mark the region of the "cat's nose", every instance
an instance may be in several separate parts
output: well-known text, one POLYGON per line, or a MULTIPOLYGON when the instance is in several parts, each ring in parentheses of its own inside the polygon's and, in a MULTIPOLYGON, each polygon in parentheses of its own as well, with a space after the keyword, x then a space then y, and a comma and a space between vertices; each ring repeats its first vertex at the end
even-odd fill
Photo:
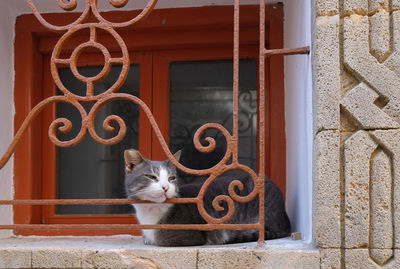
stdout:
POLYGON ((163 185, 162 188, 165 192, 168 191, 169 187, 168 185, 163 185))

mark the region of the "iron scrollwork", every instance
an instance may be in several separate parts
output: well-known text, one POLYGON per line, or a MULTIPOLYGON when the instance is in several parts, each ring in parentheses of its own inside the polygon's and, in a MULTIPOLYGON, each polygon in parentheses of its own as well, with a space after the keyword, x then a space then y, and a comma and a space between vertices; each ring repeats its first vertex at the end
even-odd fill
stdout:
MULTIPOLYGON (((204 138, 205 143, 203 146, 201 138, 207 129, 214 129, 224 136, 227 144, 226 151, 223 157, 217 164, 210 168, 201 170, 197 170, 186 167, 175 160, 155 120, 149 107, 138 97, 128 94, 118 92, 127 76, 129 68, 129 59, 128 50, 123 40, 115 29, 133 25, 145 19, 155 7, 157 0, 150 0, 140 14, 126 22, 114 23, 107 20, 99 13, 97 6, 97 0, 87 0, 82 14, 73 22, 67 25, 59 26, 53 25, 42 17, 32 0, 26 0, 38 20, 50 30, 63 33, 56 45, 51 56, 51 71, 54 82, 63 94, 50 97, 37 104, 28 115, 17 133, 7 151, 0 160, 0 169, 4 166, 10 158, 22 136, 33 120, 42 110, 51 104, 59 102, 65 102, 71 104, 80 112, 82 120, 81 128, 76 137, 66 141, 62 141, 57 138, 58 131, 63 133, 70 132, 72 125, 71 121, 66 118, 57 118, 50 125, 48 134, 54 144, 61 147, 69 147, 80 143, 88 133, 92 136, 94 140, 102 144, 111 145, 120 142, 126 134, 126 125, 123 119, 116 115, 108 115, 103 122, 103 127, 106 131, 116 133, 112 138, 102 138, 96 133, 94 122, 98 111, 107 103, 117 100, 126 100, 138 105, 148 118, 166 155, 177 168, 189 174, 201 176, 208 176, 196 200, 197 205, 200 213, 209 224, 217 224, 226 223, 232 216, 234 212, 234 201, 244 203, 254 199, 258 194, 263 195, 263 175, 258 176, 252 169, 239 163, 237 156, 238 146, 238 136, 235 132, 235 123, 238 127, 238 106, 234 107, 233 115, 234 123, 233 134, 220 124, 214 123, 207 123, 200 127, 196 132, 193 139, 195 148, 201 153, 209 153, 216 149, 216 140, 209 136, 204 138), (220 211, 224 209, 221 205, 224 201, 228 206, 227 214, 219 219, 210 216, 204 209, 203 198, 206 191, 217 177, 227 171, 234 169, 242 170, 250 175, 254 182, 254 189, 246 196, 239 196, 234 189, 243 189, 243 184, 239 181, 233 181, 228 187, 230 196, 224 195, 217 196, 212 203, 215 210, 220 211), (77 60, 85 48, 94 48, 100 50, 104 57, 104 66, 100 73, 91 77, 87 77, 80 74, 77 68, 77 60), (73 93, 62 84, 58 71, 60 67, 69 67, 76 78, 86 84, 86 94, 82 96, 73 93), (89 29, 90 35, 88 41, 77 46, 73 51, 69 59, 61 58, 63 46, 75 33, 84 29, 89 29), (116 82, 103 92, 96 95, 94 91, 94 83, 105 78, 113 64, 122 64, 122 70, 116 82), (120 46, 122 57, 118 58, 113 58, 107 48, 97 41, 97 30, 105 31, 113 37, 120 46), (89 112, 84 109, 81 102, 94 103, 89 112), (85 22, 91 14, 99 21, 94 23, 85 22), (119 127, 118 133, 114 126, 115 122, 119 127)), ((58 0, 59 6, 66 11, 73 11, 77 6, 77 0, 66 1, 58 0)), ((109 0, 110 4, 118 8, 127 4, 128 0, 109 0)), ((260 231, 263 230, 263 216, 260 215, 260 231)), ((238 100, 238 93, 234 91, 234 99, 238 100)), ((248 101, 249 96, 243 95, 243 100, 248 101)), ((238 24, 238 16, 235 16, 235 24, 238 24)), ((239 1, 235 1, 235 7, 238 8, 239 1)), ((250 99, 250 107, 255 108, 250 99)), ((235 58, 238 59, 236 50, 235 58)), ((262 206, 260 202, 260 213, 262 206)))

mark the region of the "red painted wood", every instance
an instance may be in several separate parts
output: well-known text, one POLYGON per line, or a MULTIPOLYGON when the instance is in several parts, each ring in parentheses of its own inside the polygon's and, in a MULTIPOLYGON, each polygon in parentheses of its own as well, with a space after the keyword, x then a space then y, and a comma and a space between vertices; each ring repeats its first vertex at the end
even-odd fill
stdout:
MULTIPOLYGON (((169 61, 176 61, 214 59, 228 59, 233 57, 233 7, 210 7, 158 10, 154 10, 145 22, 133 27, 119 31, 130 51, 131 60, 141 64, 140 84, 141 97, 153 111, 162 132, 167 140, 169 132, 169 61)), ((15 44, 15 131, 19 127, 32 107, 45 97, 54 94, 55 86, 49 71, 49 56, 60 35, 46 30, 32 15, 23 15, 17 18, 15 44)), ((54 105, 36 119, 16 150, 14 157, 15 166, 15 199, 34 199, 55 198, 55 147, 49 141, 47 134, 48 123, 56 116, 54 105)), ((273 56, 268 64, 274 68, 267 68, 267 103, 266 152, 266 171, 284 192, 285 188, 285 140, 284 117, 283 58, 273 56)), ((14 223, 19 224, 62 223, 137 223, 133 216, 109 215, 56 216, 54 206, 14 206, 14 223)), ((241 57, 258 57, 258 6, 242 6, 240 12, 240 47, 241 57)), ((283 48, 283 8, 268 6, 266 19, 268 28, 266 41, 270 44, 269 48, 283 48)), ((160 149, 146 117, 141 112, 140 119, 140 150, 147 157, 157 159, 165 159, 164 153, 160 149)), ((38 231, 18 230, 15 234, 28 235, 106 235, 127 232, 123 231, 72 231, 60 230, 38 231)), ((44 15, 53 22, 60 24, 76 15, 69 13, 44 15)), ((108 47, 113 54, 118 52, 118 46, 109 36, 99 34, 99 40, 108 47)), ((110 12, 106 15, 115 21, 133 17, 138 12, 110 12)), ((80 64, 96 65, 101 62, 100 57, 91 55, 89 50, 89 54, 80 56, 80 64)), ((87 42, 87 37, 77 36, 65 45, 67 53, 83 40, 87 42)), ((134 234, 138 231, 128 231, 134 234)))

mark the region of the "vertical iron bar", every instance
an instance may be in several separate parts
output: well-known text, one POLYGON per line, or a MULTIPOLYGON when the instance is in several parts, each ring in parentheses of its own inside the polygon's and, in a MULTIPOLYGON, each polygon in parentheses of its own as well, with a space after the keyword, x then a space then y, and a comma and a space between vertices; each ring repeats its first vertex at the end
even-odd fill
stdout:
POLYGON ((240 0, 235 0, 234 3, 234 48, 233 52, 234 56, 233 71, 233 136, 232 143, 234 143, 233 148, 234 148, 233 153, 232 159, 234 164, 238 163, 238 113, 239 107, 238 103, 239 89, 239 14, 240 0))
POLYGON ((257 187, 259 190, 259 221, 260 225, 259 234, 258 245, 260 246, 265 244, 264 225, 265 221, 264 216, 264 210, 265 188, 264 184, 265 172, 265 58, 264 54, 265 46, 265 0, 260 0, 260 30, 260 40, 259 63, 259 128, 259 175, 257 187))

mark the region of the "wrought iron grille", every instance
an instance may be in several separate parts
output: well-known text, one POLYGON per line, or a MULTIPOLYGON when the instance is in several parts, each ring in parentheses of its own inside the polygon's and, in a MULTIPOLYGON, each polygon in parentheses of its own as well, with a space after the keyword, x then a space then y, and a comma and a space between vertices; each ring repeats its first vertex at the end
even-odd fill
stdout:
MULTIPOLYGON (((157 0, 150 0, 140 14, 128 21, 119 23, 110 22, 101 15, 97 6, 97 0, 86 0, 84 11, 74 22, 64 26, 57 26, 50 23, 41 15, 32 0, 26 0, 33 13, 43 26, 49 29, 63 34, 54 47, 51 58, 51 72, 54 82, 61 91, 62 95, 51 96, 43 100, 32 109, 15 135, 14 139, 0 160, 0 170, 7 163, 24 134, 35 118, 42 110, 52 104, 62 102, 72 105, 80 112, 82 120, 81 129, 75 137, 67 141, 61 141, 57 136, 57 131, 65 133, 71 130, 72 125, 71 121, 65 118, 57 118, 50 125, 48 133, 50 140, 59 147, 69 147, 80 143, 88 133, 98 142, 105 145, 110 145, 120 142, 125 135, 127 128, 123 119, 116 115, 110 115, 105 118, 103 126, 106 131, 117 132, 111 124, 118 124, 119 129, 114 137, 105 139, 98 135, 94 127, 94 120, 99 110, 108 103, 115 100, 127 100, 138 105, 146 115, 166 155, 177 168, 189 174, 208 177, 197 197, 168 199, 165 203, 195 203, 202 217, 206 220, 207 224, 189 224, 185 225, 171 224, 153 225, 123 224, 20 224, 0 225, 0 229, 160 229, 195 229, 199 230, 230 229, 241 230, 254 229, 259 231, 258 245, 264 244, 264 213, 265 139, 263 131, 259 131, 258 160, 258 173, 247 166, 240 164, 238 157, 239 105, 239 14, 240 0, 234 0, 233 83, 233 130, 231 134, 221 124, 213 123, 208 123, 200 127, 196 132, 193 139, 194 144, 197 150, 203 153, 210 153, 216 148, 216 141, 211 137, 206 137, 207 146, 202 144, 200 139, 207 129, 214 129, 220 132, 226 139, 227 147, 225 154, 218 164, 208 169, 200 170, 191 169, 177 162, 170 151, 168 145, 159 128, 148 106, 138 97, 118 91, 127 77, 130 62, 127 47, 116 29, 131 26, 144 20, 155 7, 157 0), (251 193, 243 197, 238 195, 234 189, 243 187, 240 181, 234 181, 227 187, 231 196, 221 195, 214 198, 213 205, 216 210, 221 210, 220 202, 226 202, 228 209, 226 215, 218 219, 211 216, 204 210, 203 199, 206 191, 217 177, 228 170, 241 170, 247 173, 252 177, 255 186, 251 193), (87 77, 80 74, 77 68, 78 57, 85 48, 97 48, 102 52, 105 62, 102 71, 95 76, 87 77), (259 223, 251 224, 225 224, 234 214, 234 200, 243 203, 248 202, 259 195, 259 223), (60 79, 59 72, 60 67, 69 67, 76 78, 86 84, 86 94, 82 96, 73 93, 66 88, 60 79), (90 34, 89 39, 75 48, 70 57, 66 59, 60 56, 63 46, 73 34, 83 29, 89 30, 90 34), (110 70, 112 64, 122 64, 122 69, 117 81, 106 90, 99 94, 94 93, 94 83, 104 78, 110 70), (122 53, 122 57, 112 58, 108 49, 97 41, 97 34, 99 30, 105 31, 113 36, 119 45, 122 53), (80 102, 88 102, 94 104, 88 113, 80 102), (94 16, 98 22, 86 22, 90 16, 94 16)), ((309 47, 267 50, 265 44, 265 0, 260 0, 259 83, 259 129, 265 131, 265 58, 276 55, 309 54, 309 47)), ((51 200, 1 200, 0 205, 78 205, 83 204, 109 205, 143 203, 142 201, 123 199, 53 199, 51 200)), ((59 6, 66 11, 74 10, 77 6, 77 0, 71 0, 66 3, 62 0, 58 0, 59 6)), ((129 0, 109 0, 110 4, 117 8, 125 6, 129 0)))

